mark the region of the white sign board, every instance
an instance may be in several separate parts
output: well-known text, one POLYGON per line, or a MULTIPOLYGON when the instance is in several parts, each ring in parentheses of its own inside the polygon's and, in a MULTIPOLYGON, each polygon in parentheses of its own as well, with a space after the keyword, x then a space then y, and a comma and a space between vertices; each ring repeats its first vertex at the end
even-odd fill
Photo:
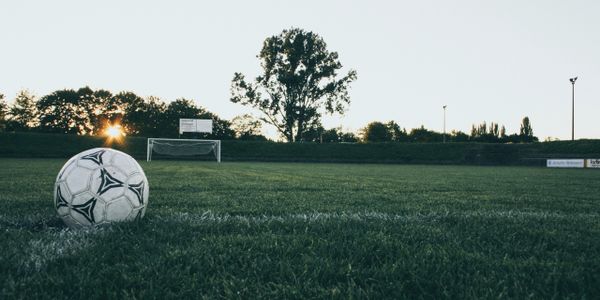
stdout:
POLYGON ((208 119, 179 119, 179 134, 186 132, 197 132, 212 133, 212 120, 208 119))
POLYGON ((196 122, 196 132, 201 132, 212 133, 213 130, 212 125, 213 125, 212 120, 208 119, 197 119, 196 122))
POLYGON ((180 119, 179 122, 179 134, 181 134, 184 132, 195 132, 196 125, 195 124, 195 120, 193 119, 180 119))
POLYGON ((558 168, 584 168, 585 163, 585 159, 548 159, 547 162, 547 167, 558 168))
POLYGON ((586 162, 586 167, 589 168, 600 168, 600 159, 587 159, 586 162))

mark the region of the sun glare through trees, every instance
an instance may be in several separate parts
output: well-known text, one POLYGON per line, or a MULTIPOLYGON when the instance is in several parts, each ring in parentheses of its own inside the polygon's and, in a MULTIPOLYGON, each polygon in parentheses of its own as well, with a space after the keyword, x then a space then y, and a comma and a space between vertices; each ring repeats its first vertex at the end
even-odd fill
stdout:
POLYGON ((104 132, 104 135, 110 139, 116 139, 118 140, 125 136, 125 132, 123 130, 121 125, 117 124, 108 124, 104 132))

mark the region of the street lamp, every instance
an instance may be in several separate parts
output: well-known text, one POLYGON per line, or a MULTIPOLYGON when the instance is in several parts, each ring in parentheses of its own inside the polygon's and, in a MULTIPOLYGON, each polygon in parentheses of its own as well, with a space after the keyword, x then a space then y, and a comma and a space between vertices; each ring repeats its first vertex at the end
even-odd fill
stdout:
POLYGON ((577 76, 573 78, 571 78, 569 79, 572 84, 572 140, 574 140, 574 86, 576 81, 578 77, 577 76))
POLYGON ((446 109, 447 105, 444 105, 443 108, 444 112, 443 117, 443 143, 447 142, 446 141, 446 109))

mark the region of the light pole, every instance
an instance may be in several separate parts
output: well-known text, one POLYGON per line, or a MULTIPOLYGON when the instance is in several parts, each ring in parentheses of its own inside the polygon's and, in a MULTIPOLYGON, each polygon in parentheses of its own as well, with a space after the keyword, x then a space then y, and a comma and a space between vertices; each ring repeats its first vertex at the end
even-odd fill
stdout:
POLYGON ((444 105, 443 108, 444 112, 443 117, 443 143, 446 143, 446 109, 447 105, 444 105))
POLYGON ((577 76, 573 78, 571 78, 569 79, 572 84, 572 139, 574 142, 574 86, 576 81, 578 77, 577 76))

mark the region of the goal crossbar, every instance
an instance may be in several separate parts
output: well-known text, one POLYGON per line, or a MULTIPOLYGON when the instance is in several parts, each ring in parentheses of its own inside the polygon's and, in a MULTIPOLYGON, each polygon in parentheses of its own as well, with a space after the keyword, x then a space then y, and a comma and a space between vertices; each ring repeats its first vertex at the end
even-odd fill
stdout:
POLYGON ((221 162, 221 140, 193 139, 181 139, 159 138, 148 138, 147 143, 147 161, 151 161, 153 152, 166 155, 185 156, 205 155, 212 152, 219 163, 221 162))

